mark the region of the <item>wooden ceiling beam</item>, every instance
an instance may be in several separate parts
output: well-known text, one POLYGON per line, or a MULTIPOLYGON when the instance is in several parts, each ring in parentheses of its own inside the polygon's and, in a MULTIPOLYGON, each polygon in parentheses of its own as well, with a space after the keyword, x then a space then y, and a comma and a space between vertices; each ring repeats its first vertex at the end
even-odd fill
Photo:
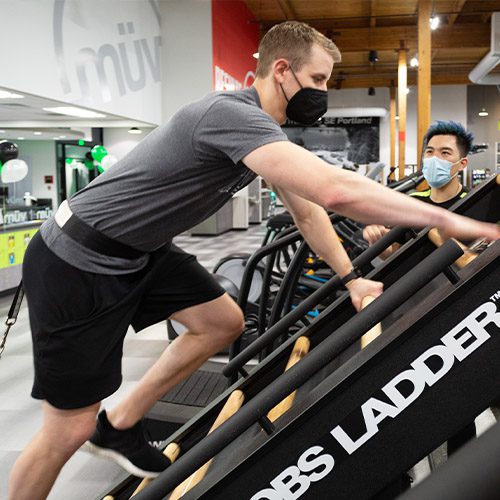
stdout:
POLYGON ((376 0, 370 0, 370 27, 373 28, 376 26, 375 6, 376 0))
POLYGON ((452 9, 454 12, 449 16, 448 23, 449 26, 453 25, 461 12, 463 8, 463 7, 467 0, 456 0, 455 4, 452 9))
MULTIPOLYGON (((407 48, 412 49, 417 49, 417 30, 415 26, 403 26, 401 27, 391 27, 357 28, 336 30, 333 40, 342 52, 354 52, 372 50, 383 50, 398 49, 400 40, 404 40, 407 48)), ((484 46, 489 48, 490 42, 490 31, 487 25, 476 23, 462 25, 442 26, 432 34, 432 45, 433 49, 453 47, 472 48, 484 46)))
MULTIPOLYGON (((372 67, 366 64, 336 64, 334 67, 334 73, 341 70, 350 74, 359 74, 384 73, 394 71, 397 67, 397 59, 392 63, 382 63, 384 64, 377 63, 372 67)), ((452 71, 456 69, 458 71, 471 71, 476 63, 447 61, 437 61, 432 64, 432 69, 438 71, 452 71)), ((409 68, 409 73, 413 72, 417 73, 417 68, 409 68)))
POLYGON ((431 110, 431 71, 435 70, 431 63, 432 52, 431 49, 431 32, 429 20, 431 13, 431 0, 420 0, 418 4, 418 57, 419 63, 417 71, 417 86, 420 91, 417 96, 417 158, 421 158, 423 138, 430 124, 431 110))
MULTIPOLYGON (((389 76, 396 77, 398 65, 393 65, 380 68, 376 68, 373 70, 368 67, 352 67, 334 66, 334 71, 331 79, 336 78, 336 75, 342 73, 345 78, 355 78, 376 77, 380 75, 385 76, 389 76)), ((448 64, 432 64, 432 70, 433 74, 468 74, 473 69, 474 65, 472 64, 462 64, 458 65, 448 64)), ((416 76, 419 73, 413 69, 408 72, 408 78, 416 76)))
MULTIPOLYGON (((328 82, 329 86, 333 86, 333 82, 336 82, 340 74, 343 81, 350 81, 355 82, 355 87, 363 87, 362 82, 370 82, 376 80, 380 80, 397 79, 397 67, 393 70, 374 73, 369 73, 368 71, 355 73, 348 71, 344 71, 334 74, 328 82)), ((432 80, 436 77, 449 76, 451 81, 457 79, 461 82, 463 81, 463 76, 468 76, 470 72, 470 66, 466 68, 432 68, 432 80)), ((417 81, 417 73, 412 71, 411 73, 408 73, 408 81, 417 81)), ((373 86, 373 84, 369 83, 368 87, 373 86)), ((472 83, 469 80, 468 83, 472 83)))
POLYGON ((487 13, 483 13, 481 17, 481 21, 484 23, 486 23, 490 20, 492 12, 488 12, 487 13))
MULTIPOLYGON (((328 82, 328 89, 343 88, 356 88, 383 87, 390 87, 391 83, 397 76, 397 71, 391 73, 367 75, 357 75, 360 77, 354 77, 354 75, 344 74, 340 84, 334 78, 328 82)), ((431 85, 470 85, 471 83, 468 77, 468 72, 456 73, 451 73, 447 72, 439 73, 433 72, 431 76, 431 85)), ((417 84, 417 76, 408 74, 407 86, 414 88, 417 84)))
POLYGON ((278 4, 281 11, 285 17, 286 20, 297 20, 297 16, 293 8, 288 0, 276 0, 278 4))

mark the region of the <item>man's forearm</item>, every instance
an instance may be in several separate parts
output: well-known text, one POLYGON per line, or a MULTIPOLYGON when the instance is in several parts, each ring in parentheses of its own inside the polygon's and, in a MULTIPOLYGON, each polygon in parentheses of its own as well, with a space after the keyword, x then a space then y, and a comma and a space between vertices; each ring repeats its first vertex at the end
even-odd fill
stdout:
POLYGON ((494 224, 480 222, 433 205, 412 198, 401 193, 395 192, 356 174, 345 172, 347 174, 353 174, 345 178, 336 176, 338 180, 342 179, 346 180, 339 189, 337 197, 333 196, 325 207, 338 213, 365 223, 376 223, 388 226, 400 226, 422 228, 428 226, 437 227, 442 233, 445 238, 452 236, 467 241, 482 237, 491 240, 500 239, 500 228, 494 224))
MULTIPOLYGON (((352 263, 339 238, 326 212, 319 206, 312 204, 306 209, 300 210, 298 215, 296 212, 294 219, 297 225, 310 247, 317 255, 321 256, 337 275, 343 278, 352 272, 352 263)), ((362 307, 363 299, 368 296, 375 298, 381 294, 383 289, 382 283, 360 278, 354 278, 346 284, 354 307, 359 311, 362 307)))
POLYGON ((366 224, 382 224, 389 227, 400 226, 414 227, 441 226, 449 216, 447 210, 428 204, 394 191, 352 172, 340 171, 334 173, 337 178, 338 196, 333 195, 328 208, 336 212, 366 224))
POLYGON ((308 217, 301 220, 299 218, 295 221, 300 231, 312 250, 324 260, 336 273, 342 277, 348 274, 352 268, 352 263, 339 238, 326 212, 320 206, 315 206, 311 211, 308 217))

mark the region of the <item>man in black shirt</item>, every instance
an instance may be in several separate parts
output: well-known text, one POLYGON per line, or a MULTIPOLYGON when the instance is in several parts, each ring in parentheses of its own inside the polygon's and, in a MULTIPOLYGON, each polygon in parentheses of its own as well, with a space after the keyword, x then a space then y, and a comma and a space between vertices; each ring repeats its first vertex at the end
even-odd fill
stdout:
MULTIPOLYGON (((425 144, 423 164, 423 174, 430 187, 424 191, 415 191, 409 195, 433 205, 448 209, 468 193, 468 188, 462 185, 458 174, 465 169, 468 163, 467 156, 472 148, 473 135, 465 130, 461 124, 451 121, 439 121, 429 127, 425 137, 425 144)), ((389 228, 382 225, 373 224, 365 226, 362 237, 372 245, 388 232, 389 228)), ((399 246, 394 246, 386 250, 381 257, 386 258, 394 252, 399 246)))

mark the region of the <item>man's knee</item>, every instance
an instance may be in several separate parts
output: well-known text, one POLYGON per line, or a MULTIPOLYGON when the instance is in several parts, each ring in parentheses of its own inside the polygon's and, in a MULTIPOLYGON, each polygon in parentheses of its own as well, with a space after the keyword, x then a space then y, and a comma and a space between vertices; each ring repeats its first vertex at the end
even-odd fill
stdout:
POLYGON ((76 415, 73 412, 73 410, 66 410, 70 413, 62 413, 58 411, 55 417, 53 410, 51 415, 46 420, 44 424, 44 431, 53 437, 53 442, 55 447, 64 450, 71 454, 91 437, 96 427, 96 411, 85 411, 76 415))
POLYGON ((72 442, 73 442, 74 446, 78 448, 90 438, 94 432, 96 427, 96 420, 92 419, 84 422, 82 426, 81 424, 78 429, 74 429, 74 428, 70 430, 72 442))
POLYGON ((214 316, 209 324, 206 325, 206 332, 215 342, 224 346, 232 342, 240 336, 245 326, 244 316, 240 308, 235 304, 231 304, 229 308, 227 308, 221 316, 214 316))
POLYGON ((244 329, 245 325, 244 315, 239 307, 235 307, 231 313, 229 318, 225 322, 224 328, 227 333, 227 335, 233 339, 241 335, 244 329))

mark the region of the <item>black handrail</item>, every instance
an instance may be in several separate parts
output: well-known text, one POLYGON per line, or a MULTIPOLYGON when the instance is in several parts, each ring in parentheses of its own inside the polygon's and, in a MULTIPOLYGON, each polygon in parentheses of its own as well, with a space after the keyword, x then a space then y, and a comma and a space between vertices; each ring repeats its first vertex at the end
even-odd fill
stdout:
MULTIPOLYGON (((302 236, 296 228, 292 230, 293 226, 283 231, 277 236, 275 240, 265 246, 258 249, 247 261, 238 295, 237 302, 241 309, 245 311, 247 306, 249 293, 253 275, 259 263, 263 258, 292 243, 302 238, 302 236)), ((241 350, 241 337, 230 346, 229 353, 229 360, 233 359, 241 350)), ((330 214, 329 217, 332 223, 341 219, 342 216, 335 214, 330 214)))
POLYGON ((417 187, 424 179, 423 172, 419 171, 405 178, 400 181, 397 181, 396 185, 391 185, 389 186, 392 190, 404 193, 412 189, 416 189, 417 187))
MULTIPOLYGON (((222 371, 226 377, 231 377, 241 368, 264 349, 278 337, 285 332, 300 319, 327 297, 335 290, 341 287, 340 279, 336 274, 317 290, 304 300, 294 309, 275 324, 266 332, 248 346, 241 352, 229 361, 222 371)), ((387 248, 404 237, 408 230, 400 227, 395 227, 353 261, 353 264, 359 268, 363 267, 374 259, 387 248)))
POLYGON ((303 384, 367 331, 433 279, 464 253, 455 241, 449 240, 394 284, 381 296, 346 323, 297 364, 284 373, 250 400, 235 414, 218 428, 198 443, 163 472, 144 490, 134 497, 138 500, 154 500, 164 498, 165 494, 173 489, 196 470, 213 457, 261 418, 272 408, 288 395, 303 384))
POLYGON ((273 271, 278 252, 276 252, 266 258, 267 259, 263 275, 263 280, 261 294, 259 299, 258 322, 257 324, 258 328, 257 332, 259 337, 265 332, 267 324, 269 300, 271 295, 271 288, 273 281, 273 271))
POLYGON ((297 230, 283 237, 277 239, 263 247, 259 248, 247 261, 242 279, 241 286, 239 290, 237 301, 242 310, 245 310, 247 304, 249 291, 252 281, 252 276, 260 261, 267 256, 288 245, 302 238, 301 233, 297 230))
MULTIPOLYGON (((294 255, 292 261, 280 287, 277 293, 269 316, 268 325, 268 329, 278 322, 281 316, 288 299, 293 297, 299 277, 302 274, 304 261, 309 251, 309 247, 306 241, 303 241, 294 255)), ((273 350, 273 344, 270 344, 261 354, 259 359, 261 360, 268 356, 273 350)), ((282 337, 286 339, 288 332, 282 334, 282 337)))
POLYGON ((309 247, 307 242, 303 241, 294 255, 288 271, 283 279, 282 283, 278 291, 272 307, 268 323, 269 328, 279 320, 279 319, 283 309, 287 295, 296 286, 296 281, 303 270, 303 262, 309 251, 309 247))
MULTIPOLYGON (((301 233, 297 230, 285 236, 276 239, 265 246, 258 249, 248 260, 245 266, 241 284, 238 295, 237 302, 243 312, 245 311, 248 303, 248 298, 252 281, 253 275, 258 265, 265 257, 278 251, 282 248, 302 238, 301 233)), ((229 360, 233 359, 241 350, 241 335, 236 341, 231 344, 229 351, 229 360)))

